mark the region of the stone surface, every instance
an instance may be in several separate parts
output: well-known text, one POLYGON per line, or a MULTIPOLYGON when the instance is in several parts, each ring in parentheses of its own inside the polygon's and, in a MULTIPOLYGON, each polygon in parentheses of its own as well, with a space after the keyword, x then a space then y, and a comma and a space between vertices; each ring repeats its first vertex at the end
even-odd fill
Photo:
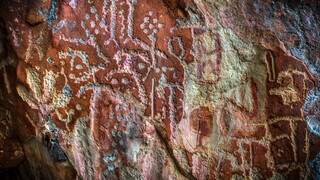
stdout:
POLYGON ((2 78, 1 82, 0 101, 1 99, 0 114, 0 160, 1 158, 0 164, 0 168, 5 169, 17 166, 22 160, 24 156, 23 150, 21 145, 18 140, 14 131, 15 123, 14 121, 15 117, 15 113, 12 109, 13 103, 10 99, 14 90, 12 85, 15 79, 10 78, 13 73, 14 75, 14 69, 9 66, 15 62, 8 55, 8 49, 6 39, 7 34, 3 28, 2 20, 0 23, 2 27, 0 29, 0 64, 1 78, 2 78))
MULTIPOLYGON (((1 22, 0 47, 1 69, 0 148, 0 169, 18 167, 20 174, 25 174, 22 170, 27 168, 29 179, 243 179, 319 179, 320 126, 319 99, 319 60, 319 18, 320 7, 318 1, 264 1, 162 0, 41 0, 29 1, 13 0, 0 2, 1 7, 7 7, 0 12, 1 22)), ((9 173, 1 173, 8 177, 9 173)))

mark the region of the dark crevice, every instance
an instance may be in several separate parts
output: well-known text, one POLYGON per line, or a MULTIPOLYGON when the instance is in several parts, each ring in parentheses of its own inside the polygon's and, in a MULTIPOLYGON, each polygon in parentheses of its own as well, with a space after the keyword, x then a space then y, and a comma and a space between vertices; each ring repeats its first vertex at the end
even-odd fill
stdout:
POLYGON ((161 131, 160 128, 155 125, 154 127, 155 127, 156 132, 159 137, 160 141, 164 144, 165 148, 166 151, 169 156, 172 160, 176 169, 185 177, 192 180, 196 180, 196 179, 191 173, 186 171, 180 164, 179 162, 174 155, 173 149, 171 147, 167 140, 166 134, 165 136, 161 131))
POLYGON ((3 180, 31 180, 36 179, 31 172, 32 172, 28 163, 27 160, 24 160, 17 166, 13 168, 4 169, 0 169, 0 179, 3 180))
POLYGON ((51 135, 47 133, 48 134, 44 135, 43 140, 44 144, 47 149, 50 156, 54 162, 61 162, 68 161, 68 159, 65 153, 61 147, 59 143, 59 141, 57 137, 51 137, 51 135))

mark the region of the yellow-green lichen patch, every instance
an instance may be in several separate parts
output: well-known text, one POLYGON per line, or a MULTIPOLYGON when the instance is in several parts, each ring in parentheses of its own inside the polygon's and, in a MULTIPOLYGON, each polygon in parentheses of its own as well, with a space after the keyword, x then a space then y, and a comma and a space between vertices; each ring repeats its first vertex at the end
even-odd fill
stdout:
POLYGON ((56 93, 55 84, 56 84, 55 73, 54 75, 53 71, 47 71, 45 76, 44 77, 43 81, 44 87, 44 95, 47 97, 49 97, 56 93))
POLYGON ((68 85, 67 85, 63 88, 62 92, 53 96, 53 106, 56 108, 66 107, 71 99, 72 95, 72 90, 70 86, 68 85))
POLYGON ((250 68, 256 60, 254 57, 256 57, 256 51, 254 47, 250 44, 244 42, 235 35, 231 30, 227 29, 219 28, 218 33, 220 34, 221 40, 222 55, 221 64, 221 79, 217 84, 217 88, 219 92, 224 92, 237 86, 242 83, 244 78, 245 79, 250 70, 250 68))
POLYGON ((36 70, 31 68, 27 68, 26 70, 27 78, 27 82, 30 88, 31 89, 36 100, 39 102, 41 101, 42 94, 41 89, 41 81, 39 75, 36 71, 36 70))
POLYGON ((38 109, 37 106, 37 102, 30 93, 24 86, 20 85, 19 85, 16 87, 18 95, 22 98, 22 100, 26 102, 30 107, 34 109, 38 109))

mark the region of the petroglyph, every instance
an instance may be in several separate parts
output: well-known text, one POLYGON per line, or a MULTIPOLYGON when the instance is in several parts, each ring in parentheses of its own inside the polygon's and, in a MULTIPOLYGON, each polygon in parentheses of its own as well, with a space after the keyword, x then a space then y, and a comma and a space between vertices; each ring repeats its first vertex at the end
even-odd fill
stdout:
MULTIPOLYGON (((78 149, 73 160, 78 167, 79 174, 86 178, 114 178, 121 176, 128 178, 127 169, 134 169, 135 177, 174 179, 186 178, 193 179, 268 178, 277 177, 279 171, 284 171, 288 174, 298 169, 301 177, 309 174, 307 161, 310 155, 310 141, 306 127, 315 134, 319 134, 319 123, 310 117, 304 121, 302 109, 302 104, 309 90, 314 86, 312 78, 302 64, 291 57, 283 56, 284 52, 266 49, 240 38, 236 33, 213 20, 200 14, 198 9, 188 10, 177 15, 169 12, 168 5, 161 1, 137 0, 119 0, 89 1, 69 0, 62 3, 52 0, 47 15, 49 29, 44 28, 37 34, 31 31, 27 33, 25 56, 20 79, 22 83, 16 87, 21 98, 32 108, 40 112, 41 119, 51 119, 66 137, 75 136, 64 146, 78 149), (49 30, 51 39, 45 39, 49 30), (288 61, 291 66, 282 65, 288 61)), ((16 40, 14 30, 11 35, 16 40)))
POLYGON ((270 94, 272 95, 276 95, 281 96, 282 99, 284 104, 287 105, 291 105, 292 103, 299 102, 302 100, 300 99, 305 99, 305 95, 304 93, 303 97, 299 97, 299 91, 304 91, 305 93, 306 87, 306 81, 310 80, 307 75, 308 74, 295 70, 287 69, 289 70, 281 72, 278 74, 277 83, 281 85, 281 87, 272 89, 270 90, 270 94), (303 86, 303 88, 302 89, 298 89, 294 84, 294 75, 302 76, 303 78, 303 82, 302 80, 303 86))

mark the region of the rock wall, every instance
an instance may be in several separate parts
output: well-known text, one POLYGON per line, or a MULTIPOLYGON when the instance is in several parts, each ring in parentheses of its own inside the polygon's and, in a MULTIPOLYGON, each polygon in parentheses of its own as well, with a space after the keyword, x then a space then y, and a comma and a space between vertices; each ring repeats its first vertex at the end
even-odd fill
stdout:
POLYGON ((320 179, 320 113, 319 109, 320 47, 319 21, 320 3, 314 0, 304 1, 285 1, 185 0, 12 0, 0 2, 0 75, 2 79, 0 95, 0 176, 11 179, 202 179, 320 179))

